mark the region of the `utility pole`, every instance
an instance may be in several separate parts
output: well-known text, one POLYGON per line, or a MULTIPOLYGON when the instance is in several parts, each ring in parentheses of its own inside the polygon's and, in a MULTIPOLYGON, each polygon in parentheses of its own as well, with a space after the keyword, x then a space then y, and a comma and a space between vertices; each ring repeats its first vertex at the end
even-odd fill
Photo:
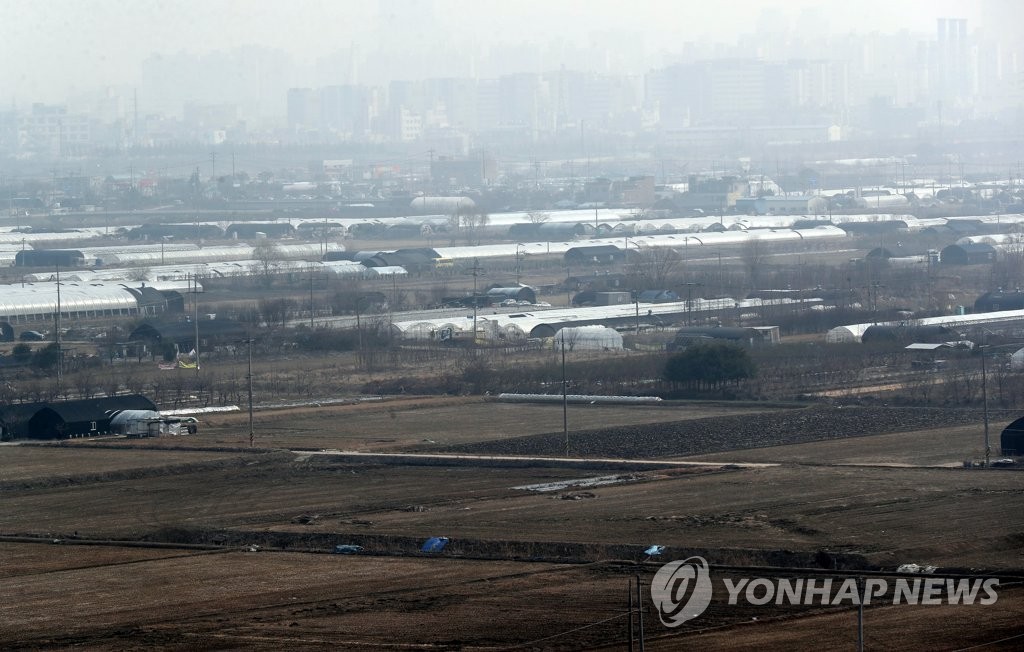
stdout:
POLYGON ((628 652, 634 652, 634 640, 633 617, 634 612, 633 603, 633 592, 632 581, 630 579, 627 592, 628 598, 628 652))
POLYGON ((216 174, 215 170, 216 160, 216 152, 211 151, 210 155, 211 165, 211 176, 216 186, 216 174))
POLYGON ((138 145, 138 99, 137 88, 133 88, 133 113, 132 136, 132 146, 133 148, 138 145))
POLYGON ((473 289, 472 302, 473 306, 472 341, 472 345, 475 351, 477 336, 477 322, 478 308, 477 285, 477 277, 485 273, 479 264, 478 258, 473 258, 473 266, 469 269, 469 273, 473 276, 473 289))
POLYGON ((985 467, 988 468, 990 464, 990 456, 991 452, 989 432, 989 419, 987 389, 987 374, 985 358, 986 358, 986 346, 981 346, 982 377, 983 403, 983 418, 984 436, 985 458, 985 467))
POLYGON ((314 288, 313 267, 314 266, 310 265, 310 281, 309 288, 310 296, 310 306, 309 310, 310 318, 310 330, 312 331, 314 327, 314 288))
POLYGON ((569 456, 569 439, 567 423, 567 390, 566 367, 566 356, 564 328, 560 330, 561 342, 561 360, 562 382, 562 396, 563 418, 563 430, 565 446, 565 455, 569 456))
POLYGON ((516 284, 521 286, 522 264, 522 260, 525 253, 525 245, 521 243, 516 245, 516 284))
POLYGON ((248 414, 249 436, 249 442, 250 448, 254 446, 253 406, 253 391, 252 368, 252 346, 253 340, 250 336, 247 340, 248 348, 247 373, 248 385, 248 414))
POLYGON ((643 604, 642 595, 642 580, 638 574, 636 577, 636 595, 638 619, 639 648, 639 652, 644 652, 645 648, 644 633, 643 604))
POLYGON ((195 364, 196 374, 199 375, 200 365, 200 345, 199 332, 198 309, 198 274, 193 274, 193 310, 194 334, 195 344, 194 348, 195 354, 195 364))
POLYGON ((857 578, 859 600, 858 598, 857 627, 857 652, 864 652, 864 629, 863 625, 864 613, 864 592, 865 590, 863 578, 857 578))
POLYGON ((434 182, 433 173, 433 165, 435 150, 432 148, 428 149, 429 159, 428 178, 429 186, 433 195, 434 182))
POLYGON ((61 343, 61 314, 62 310, 60 280, 60 266, 57 262, 56 269, 56 283, 57 305, 55 321, 57 357, 57 391, 59 396, 62 388, 63 374, 63 359, 61 343))

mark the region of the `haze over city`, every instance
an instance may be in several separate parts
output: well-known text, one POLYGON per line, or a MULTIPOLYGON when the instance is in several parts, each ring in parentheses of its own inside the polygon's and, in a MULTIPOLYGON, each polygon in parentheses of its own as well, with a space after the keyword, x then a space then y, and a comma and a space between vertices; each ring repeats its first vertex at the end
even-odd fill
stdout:
MULTIPOLYGON (((987 35, 1021 36, 1021 7, 1011 0, 979 2, 935 1, 797 2, 728 0, 716 3, 643 1, 626 4, 609 0, 522 0, 512 4, 463 0, 380 0, 376 2, 323 2, 257 3, 223 0, 180 0, 176 2, 95 0, 91 2, 4 0, 5 19, 0 26, 0 55, 7 64, 0 71, 0 90, 4 103, 61 102, 108 87, 138 87, 144 61, 150 56, 203 55, 258 48, 287 68, 288 86, 325 85, 347 81, 386 83, 392 79, 487 75, 555 70, 561 67, 588 71, 638 74, 685 56, 686 44, 718 45, 721 56, 733 55, 721 48, 744 41, 739 53, 753 57, 773 43, 791 39, 812 46, 807 56, 826 56, 818 40, 830 35, 906 33, 909 39, 934 31, 936 17, 966 18, 971 29, 983 29, 987 35), (361 70, 353 73, 352 59, 361 70)), ((153 109, 144 94, 140 99, 143 109, 153 109)), ((202 100, 183 94, 178 100, 202 100)), ((715 48, 701 53, 714 56, 715 48)))

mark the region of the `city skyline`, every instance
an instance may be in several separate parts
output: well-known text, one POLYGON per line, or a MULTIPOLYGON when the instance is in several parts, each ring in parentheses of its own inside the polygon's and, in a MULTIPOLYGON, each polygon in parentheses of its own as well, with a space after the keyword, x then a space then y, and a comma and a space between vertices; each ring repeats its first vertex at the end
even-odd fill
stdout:
POLYGON ((379 83, 394 79, 457 76, 488 76, 488 59, 500 61, 520 57, 523 72, 590 64, 595 71, 640 74, 681 54, 686 43, 734 45, 741 35, 754 33, 797 34, 804 38, 836 33, 933 33, 936 17, 966 18, 971 29, 1000 27, 1003 38, 1016 20, 993 21, 993 15, 1013 18, 1021 12, 1012 3, 998 0, 978 3, 870 0, 855 7, 836 2, 754 2, 735 0, 709 6, 640 2, 626 7, 607 1, 587 2, 522 0, 512 12, 496 3, 455 0, 380 0, 376 3, 305 2, 257 7, 230 0, 209 3, 185 0, 170 4, 146 1, 125 4, 102 0, 87 3, 4 1, 7 11, 18 18, 0 27, 0 52, 11 65, 0 71, 3 104, 25 106, 33 102, 59 102, 106 87, 138 86, 146 60, 154 58, 205 57, 240 49, 272 51, 289 63, 287 87, 326 84, 323 71, 354 60, 365 78, 351 81, 379 83), (605 55, 595 62, 594 51, 605 55))

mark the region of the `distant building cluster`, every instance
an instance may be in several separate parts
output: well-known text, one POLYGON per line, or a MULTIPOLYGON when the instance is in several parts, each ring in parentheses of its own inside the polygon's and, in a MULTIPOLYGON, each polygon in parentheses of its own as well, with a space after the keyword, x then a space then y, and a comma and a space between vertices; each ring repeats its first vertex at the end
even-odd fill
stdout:
MULTIPOLYGON (((139 85, 76 98, 66 104, 16 105, 0 113, 0 153, 68 156, 106 149, 228 143, 417 143, 451 156, 463 156, 475 149, 538 142, 579 145, 616 135, 656 135, 664 146, 698 151, 726 146, 821 143, 850 138, 937 134, 965 122, 994 118, 1016 120, 1024 97, 1024 53, 1021 44, 980 30, 971 31, 965 18, 939 18, 933 35, 905 33, 838 36, 760 29, 731 46, 685 43, 681 51, 643 72, 620 72, 610 65, 584 70, 582 53, 565 53, 579 68, 545 66, 533 52, 512 50, 505 59, 528 69, 485 75, 456 66, 449 77, 429 77, 426 66, 397 66, 384 51, 364 52, 354 47, 318 62, 316 74, 301 76, 286 54, 257 46, 204 55, 153 55, 143 62, 139 85), (294 80, 312 77, 322 83, 297 86, 294 80)), ((594 55, 613 52, 595 45, 594 55)))

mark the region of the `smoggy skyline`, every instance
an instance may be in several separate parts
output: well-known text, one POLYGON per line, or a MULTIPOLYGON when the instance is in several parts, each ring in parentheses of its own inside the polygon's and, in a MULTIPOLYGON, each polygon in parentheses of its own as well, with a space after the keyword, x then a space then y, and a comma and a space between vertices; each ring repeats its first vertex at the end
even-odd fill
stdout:
POLYGON ((464 0, 381 0, 366 3, 313 1, 271 4, 218 0, 179 0, 175 2, 93 0, 89 2, 6 0, 1 4, 8 19, 0 23, 0 56, 8 64, 0 68, 0 97, 4 103, 55 102, 104 87, 138 84, 142 63, 152 55, 203 54, 253 46, 277 50, 295 62, 293 86, 317 82, 308 71, 342 53, 358 52, 365 57, 384 52, 391 60, 390 71, 402 71, 405 60, 412 76, 447 76, 444 57, 432 57, 442 64, 423 64, 439 51, 464 60, 459 74, 474 69, 475 58, 509 45, 522 49, 532 45, 544 53, 543 64, 557 69, 560 49, 601 48, 622 54, 594 66, 619 66, 615 72, 640 72, 681 50, 684 43, 734 43, 744 34, 791 31, 802 36, 856 33, 934 32, 936 17, 966 18, 971 29, 986 29, 1008 39, 1021 30, 1021 8, 1006 0, 966 3, 949 0, 840 2, 753 2, 736 0, 713 3, 636 2, 626 5, 605 0, 520 0, 512 5, 464 0))

